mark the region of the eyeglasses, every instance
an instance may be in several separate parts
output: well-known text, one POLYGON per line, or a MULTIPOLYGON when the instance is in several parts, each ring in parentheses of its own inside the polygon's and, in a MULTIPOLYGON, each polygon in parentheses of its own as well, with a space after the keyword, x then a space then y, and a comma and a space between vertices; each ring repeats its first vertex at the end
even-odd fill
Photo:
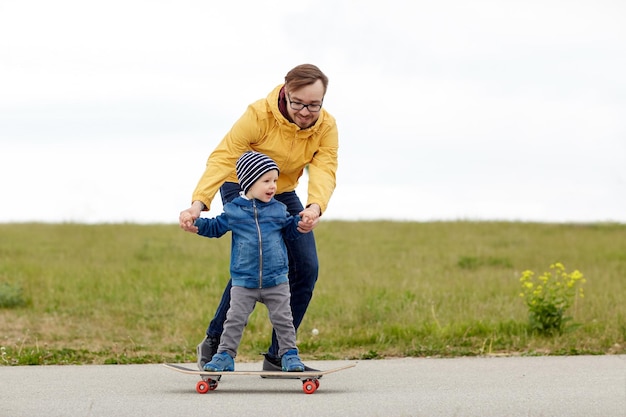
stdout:
POLYGON ((290 104, 290 107, 294 110, 298 111, 307 108, 309 112, 315 113, 320 111, 322 107, 322 104, 306 104, 294 101, 292 101, 289 94, 288 93, 287 97, 290 104))

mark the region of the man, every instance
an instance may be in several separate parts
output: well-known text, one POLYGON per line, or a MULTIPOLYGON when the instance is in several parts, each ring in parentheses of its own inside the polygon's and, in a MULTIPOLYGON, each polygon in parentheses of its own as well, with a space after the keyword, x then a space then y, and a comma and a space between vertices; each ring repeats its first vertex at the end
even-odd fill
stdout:
MULTIPOLYGON (((235 173, 235 164, 240 155, 249 150, 260 152, 268 156, 276 162, 282 175, 278 178, 276 199, 286 205, 289 213, 302 217, 297 229, 306 234, 299 239, 292 241, 286 241, 289 259, 289 279, 291 294, 291 304, 294 326, 297 331, 309 305, 318 274, 318 261, 315 240, 312 231, 317 225, 320 217, 326 209, 336 184, 338 141, 338 132, 335 120, 322 106, 328 85, 328 78, 319 68, 310 64, 302 64, 290 70, 285 77, 285 83, 274 88, 267 97, 251 104, 208 158, 206 168, 192 196, 192 206, 180 213, 179 220, 180 227, 187 232, 198 233, 194 223, 203 210, 208 210, 218 188, 224 203, 231 201, 241 192, 235 173), (307 166, 309 177, 306 209, 295 192, 298 182, 307 166)), ((229 281, 213 319, 206 332, 206 337, 198 346, 198 366, 201 370, 216 352, 230 302, 231 282, 229 281)), ((272 342, 264 358, 263 369, 273 371, 281 369, 276 335, 273 331, 272 342)))

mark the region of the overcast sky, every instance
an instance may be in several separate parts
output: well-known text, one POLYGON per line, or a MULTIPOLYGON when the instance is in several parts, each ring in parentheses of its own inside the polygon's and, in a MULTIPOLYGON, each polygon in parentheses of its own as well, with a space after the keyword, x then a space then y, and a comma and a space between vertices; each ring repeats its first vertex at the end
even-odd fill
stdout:
MULTIPOLYGON (((542 1, 329 1, 83 0, 0 0, 0 222, 177 222, 179 212, 187 206, 209 154, 250 102, 266 96, 295 64, 316 63, 331 79, 324 105, 337 119, 340 133, 340 163, 338 185, 324 218, 334 219, 455 220, 510 220, 560 222, 626 221, 626 1, 542 1)), ((210 215, 219 213, 222 204, 215 204, 210 215)), ((306 192, 306 178, 298 192, 306 192)))

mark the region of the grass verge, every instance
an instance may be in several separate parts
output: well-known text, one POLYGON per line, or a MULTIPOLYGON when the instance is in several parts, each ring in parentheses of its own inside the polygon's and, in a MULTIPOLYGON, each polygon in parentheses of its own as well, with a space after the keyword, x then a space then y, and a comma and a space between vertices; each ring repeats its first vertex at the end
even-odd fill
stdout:
MULTIPOLYGON (((325 221, 315 230, 321 267, 315 294, 297 338, 304 359, 361 359, 406 356, 554 355, 626 353, 626 285, 626 224, 547 224, 504 222, 355 222, 325 221), (569 312, 578 326, 572 331, 548 337, 528 332, 526 307, 519 296, 521 271, 528 269, 540 271, 557 261, 586 274, 585 296, 569 312)), ((195 362, 195 345, 201 340, 228 277, 230 238, 204 239, 183 232, 175 225, 0 224, 0 365, 195 362)), ((256 361, 267 347, 271 329, 264 306, 258 305, 246 328, 239 353, 239 361, 256 361)))

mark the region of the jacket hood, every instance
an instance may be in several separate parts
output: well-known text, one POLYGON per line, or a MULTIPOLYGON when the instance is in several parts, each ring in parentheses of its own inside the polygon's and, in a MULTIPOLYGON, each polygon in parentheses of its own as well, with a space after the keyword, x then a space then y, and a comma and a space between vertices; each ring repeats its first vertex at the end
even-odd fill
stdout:
POLYGON ((252 200, 239 196, 234 199, 230 202, 233 204, 244 207, 251 207, 255 205, 259 207, 265 207, 274 204, 281 203, 273 197, 269 202, 264 202, 260 200, 256 199, 252 200))

